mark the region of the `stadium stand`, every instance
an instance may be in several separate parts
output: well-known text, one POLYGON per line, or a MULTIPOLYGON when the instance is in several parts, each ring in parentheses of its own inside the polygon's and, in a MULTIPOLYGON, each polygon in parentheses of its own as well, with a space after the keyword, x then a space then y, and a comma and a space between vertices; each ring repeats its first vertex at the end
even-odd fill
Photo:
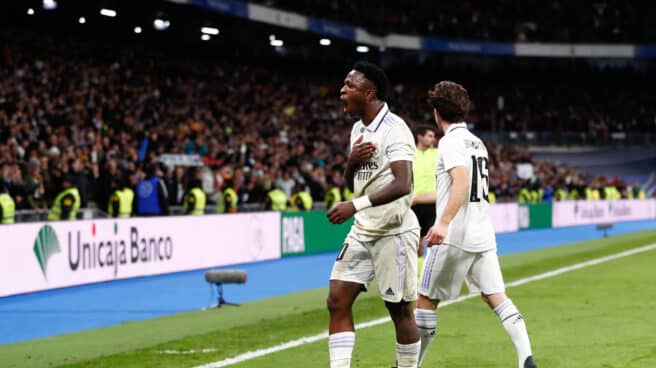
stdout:
POLYGON ((502 41, 565 42, 638 42, 653 41, 656 35, 648 26, 655 13, 647 1, 622 2, 609 0, 599 1, 541 1, 537 0, 527 1, 514 0, 495 2, 480 0, 471 0, 455 3, 436 2, 415 0, 403 2, 387 1, 377 2, 375 7, 364 1, 335 0, 331 1, 309 0, 298 1, 290 0, 256 0, 261 4, 304 14, 324 17, 332 20, 360 26, 376 34, 401 33, 422 34, 453 38, 502 41))
MULTIPOLYGON (((293 180, 306 185, 315 202, 322 203, 333 171, 341 171, 351 119, 341 115, 337 95, 346 65, 316 68, 306 59, 293 65, 306 65, 292 70, 247 54, 241 59, 215 57, 197 54, 180 55, 154 47, 142 47, 128 42, 113 44, 92 41, 66 32, 46 34, 37 31, 7 27, 0 30, 0 176, 7 185, 18 210, 46 211, 60 191, 63 177, 71 173, 80 192, 82 207, 106 208, 115 176, 134 186, 143 177, 146 162, 162 162, 162 155, 198 155, 194 164, 204 164, 202 187, 214 204, 227 180, 233 185, 244 208, 261 208, 273 183, 293 180)), ((632 173, 612 173, 610 178, 596 178, 590 165, 572 164, 569 157, 555 158, 531 154, 526 146, 550 144, 610 146, 621 144, 651 144, 656 127, 656 109, 651 89, 649 64, 633 63, 604 64, 578 60, 555 61, 491 58, 483 62, 463 62, 457 56, 422 62, 388 63, 395 84, 390 101, 411 126, 432 121, 425 105, 426 75, 456 79, 469 87, 475 104, 467 122, 488 141, 495 170, 490 182, 500 201, 515 201, 526 186, 566 186, 580 191, 598 180, 611 183, 613 177, 632 173), (518 178, 517 164, 530 164, 536 174, 529 182, 518 178)), ((184 191, 184 170, 181 166, 161 164, 159 175, 168 183, 170 205, 180 205, 184 191)), ((498 9, 500 19, 519 4, 510 1, 498 9)), ((501 32, 488 35, 492 39, 515 39, 501 32)), ((613 12, 632 12, 633 5, 621 5, 613 12)), ((584 2, 579 11, 587 14, 594 5, 584 2)), ((460 14, 467 5, 460 9, 447 9, 444 14, 460 14)), ((623 35, 637 42, 629 26, 623 35)), ((299 1, 302 10, 317 4, 299 1)), ((286 7, 288 2, 266 2, 270 5, 286 7)), ((336 7, 360 6, 335 1, 336 7)), ((338 14, 361 14, 362 8, 338 14)), ((380 11, 397 11, 391 3, 380 11)), ((535 9, 525 6, 527 20, 535 9)), ((626 190, 626 184, 617 179, 614 184, 626 190)), ((478 4, 475 8, 485 12, 486 6, 478 4)), ((402 23, 395 29, 406 31, 402 23)))

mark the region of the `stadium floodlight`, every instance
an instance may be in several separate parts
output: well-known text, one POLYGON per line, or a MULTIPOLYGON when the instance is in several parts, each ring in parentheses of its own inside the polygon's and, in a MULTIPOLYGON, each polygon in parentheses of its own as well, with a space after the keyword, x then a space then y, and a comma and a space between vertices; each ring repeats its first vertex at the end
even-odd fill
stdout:
POLYGON ((57 5, 57 1, 53 0, 43 0, 42 3, 43 9, 48 10, 52 10, 57 9, 58 3, 57 5))
POLYGON ((360 53, 368 53, 369 51, 369 47, 364 45, 360 45, 356 47, 356 51, 360 53))
POLYGON ((104 16, 111 17, 115 17, 117 16, 117 12, 115 10, 103 8, 103 9, 100 10, 100 14, 104 16))
POLYGON ((209 35, 218 35, 219 33, 219 29, 214 27, 202 27, 201 29, 201 33, 209 35))
POLYGON ((279 39, 275 39, 270 41, 270 45, 276 47, 282 47, 284 44, 285 43, 281 40, 279 39))
POLYGON ((27 14, 30 15, 34 15, 35 12, 33 8, 28 8, 27 10, 27 14))
POLYGON ((142 33, 142 28, 138 26, 134 27, 134 32, 135 34, 139 34, 142 33))
POLYGON ((330 46, 331 44, 331 40, 326 38, 321 38, 323 39, 320 39, 319 43, 321 44, 319 45, 326 46, 330 46))
POLYGON ((86 22, 86 21, 85 17, 79 17, 78 22, 81 24, 85 24, 86 22))
POLYGON ((276 36, 274 34, 270 34, 272 35, 269 35, 269 40, 271 41, 276 40, 276 36))
POLYGON ((212 37, 208 34, 202 34, 201 36, 201 40, 205 41, 209 41, 211 38, 212 37))
POLYGON ((162 31, 168 29, 170 26, 170 22, 169 20, 165 20, 160 18, 156 18, 153 22, 153 26, 155 30, 162 31))

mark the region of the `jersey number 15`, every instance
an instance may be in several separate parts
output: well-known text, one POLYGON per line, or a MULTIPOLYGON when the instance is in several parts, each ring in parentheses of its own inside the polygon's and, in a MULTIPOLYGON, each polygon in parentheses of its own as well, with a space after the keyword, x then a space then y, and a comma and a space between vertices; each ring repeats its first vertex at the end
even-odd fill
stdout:
POLYGON ((470 202, 480 202, 482 197, 486 201, 488 201, 489 180, 488 173, 488 159, 485 157, 478 157, 471 155, 472 163, 472 169, 470 202))

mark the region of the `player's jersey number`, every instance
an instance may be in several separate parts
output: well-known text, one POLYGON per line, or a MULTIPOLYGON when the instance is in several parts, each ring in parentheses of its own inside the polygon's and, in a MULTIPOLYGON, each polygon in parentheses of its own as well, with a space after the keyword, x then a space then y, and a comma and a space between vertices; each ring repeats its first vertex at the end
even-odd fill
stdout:
POLYGON ((472 171, 470 193, 470 202, 480 202, 482 197, 486 201, 488 201, 489 180, 488 173, 488 158, 481 156, 478 157, 473 155, 471 156, 472 162, 472 171))

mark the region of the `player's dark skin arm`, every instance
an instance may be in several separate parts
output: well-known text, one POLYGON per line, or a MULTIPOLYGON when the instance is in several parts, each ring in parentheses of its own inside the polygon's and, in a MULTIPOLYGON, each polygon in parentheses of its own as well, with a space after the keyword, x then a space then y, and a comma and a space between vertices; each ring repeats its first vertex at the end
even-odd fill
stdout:
POLYGON ((391 163, 391 169, 395 179, 369 196, 373 206, 376 206, 388 203, 410 193, 412 186, 412 161, 396 161, 391 163))
POLYGON ((357 168, 360 163, 368 160, 372 157, 376 147, 374 143, 370 142, 366 142, 362 143, 364 136, 360 136, 355 142, 347 159, 344 175, 347 187, 352 191, 354 190, 354 175, 357 168))
MULTIPOLYGON (((410 193, 412 184, 412 161, 396 161, 391 163, 391 168, 394 178, 391 182, 381 188, 369 196, 371 202, 373 206, 382 205, 390 202, 410 193)), ((331 223, 340 224, 352 217, 356 211, 352 201, 341 202, 334 206, 328 213, 328 217, 331 223)))

